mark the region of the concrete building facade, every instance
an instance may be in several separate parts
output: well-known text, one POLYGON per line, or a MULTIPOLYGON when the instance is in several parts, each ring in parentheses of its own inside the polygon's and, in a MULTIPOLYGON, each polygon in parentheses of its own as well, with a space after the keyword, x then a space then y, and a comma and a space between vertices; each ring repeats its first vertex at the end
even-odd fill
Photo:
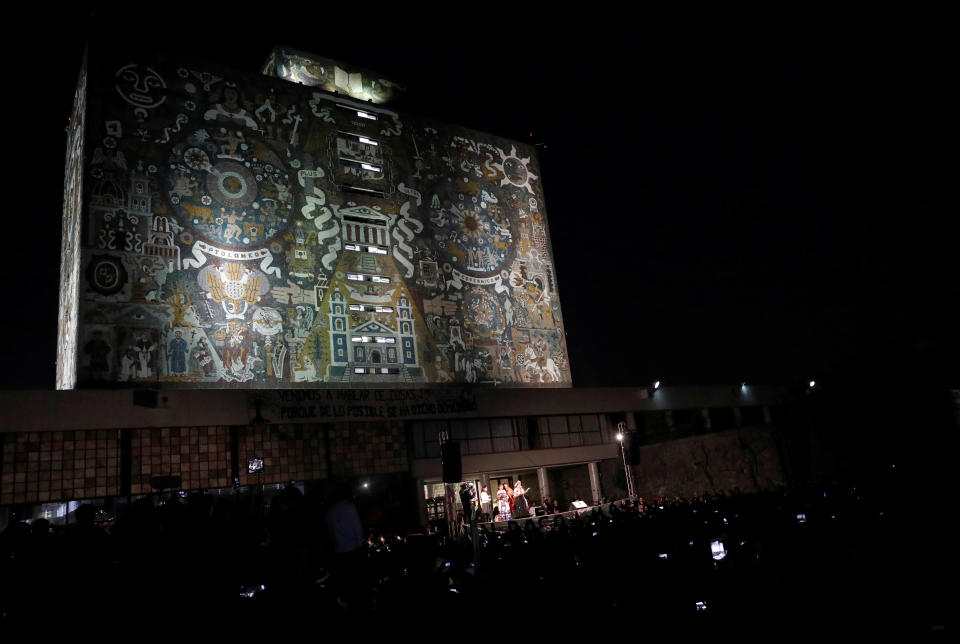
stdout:
POLYGON ((646 389, 507 390, 490 388, 404 389, 347 389, 263 391, 163 391, 155 398, 133 391, 6 392, 0 395, 0 506, 59 507, 70 502, 134 497, 152 492, 152 477, 179 476, 185 490, 205 489, 229 494, 234 486, 281 485, 294 480, 309 487, 333 478, 360 481, 389 480, 392 487, 404 490, 406 513, 426 521, 443 506, 435 501, 442 493, 439 432, 461 444, 463 479, 485 485, 522 480, 532 499, 557 498, 566 503, 578 496, 589 502, 626 495, 623 456, 615 435, 621 422, 627 430, 627 453, 638 494, 646 497, 740 490, 747 492, 773 487, 785 481, 780 429, 770 413, 786 400, 783 390, 754 388, 748 393, 718 387, 662 389, 652 394, 646 389), (735 418, 731 426, 685 426, 686 416, 735 418), (264 460, 263 473, 251 474, 246 465, 253 458, 264 460))

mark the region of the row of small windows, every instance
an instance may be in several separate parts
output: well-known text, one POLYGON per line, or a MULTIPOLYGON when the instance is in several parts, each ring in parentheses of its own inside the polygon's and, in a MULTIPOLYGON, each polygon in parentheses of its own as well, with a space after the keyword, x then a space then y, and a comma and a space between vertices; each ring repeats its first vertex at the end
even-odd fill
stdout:
POLYGON ((367 179, 378 179, 382 177, 382 168, 365 162, 359 162, 341 157, 339 160, 342 168, 346 173, 355 175, 367 179))
POLYGON ((354 367, 354 374, 400 374, 400 369, 395 367, 354 367))
POLYGON ((351 243, 346 243, 344 246, 345 250, 359 252, 365 252, 377 254, 386 255, 388 252, 386 248, 381 246, 360 245, 351 243))
POLYGON ((469 420, 431 421, 412 421, 415 458, 439 458, 438 432, 446 430, 451 440, 459 441, 462 455, 508 452, 536 449, 579 447, 602 444, 613 440, 606 430, 605 423, 599 414, 563 416, 500 418, 469 420))
POLYGON ((368 343, 389 344, 395 344, 397 340, 393 337, 385 336, 370 336, 365 335, 361 336, 354 336, 351 338, 352 342, 359 343, 368 343))
POLYGON ((344 175, 355 177, 367 181, 378 181, 383 179, 383 161, 382 152, 378 142, 363 135, 340 131, 337 137, 337 153, 341 171, 344 175))
POLYGON ((364 119, 376 121, 378 118, 376 114, 362 110, 356 108, 346 104, 336 103, 337 107, 338 107, 347 111, 355 113, 356 116, 364 119))
MULTIPOLYGON (((384 179, 382 154, 378 141, 355 133, 340 131, 337 137, 337 150, 342 182, 341 191, 368 195, 383 199, 386 195, 384 191, 361 185, 354 185, 349 178, 353 177, 362 182, 380 182, 384 179)), ((337 107, 351 113, 360 118, 373 121, 378 121, 378 114, 347 105, 337 103, 337 107)))
POLYGON ((338 131, 338 149, 340 156, 362 161, 371 161, 375 162, 379 155, 379 142, 363 135, 344 131, 338 131))
POLYGON ((393 311, 392 307, 377 305, 350 304, 348 308, 352 311, 384 313, 392 313, 393 311))
POLYGON ((378 275, 369 275, 357 273, 347 273, 347 279, 353 281, 381 283, 390 283, 390 278, 378 275))
MULTIPOLYGON (((636 426, 635 435, 643 444, 655 443, 693 435, 731 430, 736 428, 763 425, 770 422, 769 413, 762 405, 751 406, 663 410, 635 412, 634 417, 636 426)), ((624 419, 622 414, 610 414, 614 425, 624 419)))
POLYGON ((345 183, 341 185, 341 191, 372 196, 379 198, 385 198, 385 192, 381 190, 372 189, 345 183))
POLYGON ((364 217, 359 215, 345 215, 343 218, 344 221, 349 222, 363 224, 367 225, 384 226, 384 222, 380 220, 368 217, 364 217))

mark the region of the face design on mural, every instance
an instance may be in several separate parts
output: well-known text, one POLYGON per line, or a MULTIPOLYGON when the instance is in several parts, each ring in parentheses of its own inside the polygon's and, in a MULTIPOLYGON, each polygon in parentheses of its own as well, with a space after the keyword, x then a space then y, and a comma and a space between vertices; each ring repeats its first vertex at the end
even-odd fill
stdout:
POLYGON ((522 158, 518 156, 515 146, 512 146, 509 154, 500 151, 503 161, 499 164, 495 164, 503 173, 504 177, 500 182, 500 186, 511 185, 525 189, 531 194, 534 192, 530 184, 531 181, 539 178, 529 170, 529 165, 532 158, 528 157, 522 158))
POLYGON ((124 100, 138 108, 155 108, 164 102, 166 98, 164 92, 166 84, 156 71, 150 68, 131 63, 120 68, 116 73, 116 88, 119 94, 124 100))
POLYGON ((523 163, 517 158, 513 157, 509 157, 503 162, 505 176, 513 185, 525 185, 528 174, 527 170, 523 163))

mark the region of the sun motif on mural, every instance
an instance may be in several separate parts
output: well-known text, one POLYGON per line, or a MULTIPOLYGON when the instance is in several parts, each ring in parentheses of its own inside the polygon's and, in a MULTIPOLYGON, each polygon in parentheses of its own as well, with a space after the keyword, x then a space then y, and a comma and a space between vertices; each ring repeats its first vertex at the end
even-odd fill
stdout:
POLYGON ((251 134, 220 127, 195 131, 184 143, 172 147, 168 170, 166 174, 168 196, 182 222, 205 240, 217 244, 243 248, 260 246, 276 237, 285 230, 292 217, 294 176, 284 170, 280 158, 263 139, 251 134))
POLYGON ((502 158, 502 162, 491 164, 503 173, 503 177, 500 181, 500 187, 511 185, 525 189, 533 195, 534 191, 529 183, 533 180, 538 180, 538 176, 530 171, 529 166, 531 159, 530 157, 518 157, 515 145, 512 146, 509 154, 498 148, 502 158))

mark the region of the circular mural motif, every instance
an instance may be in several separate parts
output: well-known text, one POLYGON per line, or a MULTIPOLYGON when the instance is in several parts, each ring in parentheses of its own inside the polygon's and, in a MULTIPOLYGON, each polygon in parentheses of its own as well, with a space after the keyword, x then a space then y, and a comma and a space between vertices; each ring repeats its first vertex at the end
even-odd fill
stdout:
POLYGON ((127 272, 117 257, 102 255, 94 255, 88 267, 87 277, 92 289, 103 295, 110 295, 120 292, 127 280, 127 272))
POLYGON ((292 220, 293 192, 297 176, 286 170, 281 158, 258 135, 218 127, 197 131, 184 143, 172 148, 166 179, 167 192, 181 222, 203 239, 213 244, 244 248, 261 246, 280 235, 292 220))
POLYGON ((238 163, 230 161, 221 161, 210 168, 207 177, 207 189, 210 195, 218 202, 234 208, 239 208, 252 204, 257 196, 257 182, 255 176, 244 166, 238 163))
POLYGON ((472 289, 465 297, 465 306, 466 310, 465 321, 466 326, 474 333, 483 336, 492 336, 499 335, 504 326, 502 313, 495 297, 482 289, 472 289))
POLYGON ((526 184, 528 176, 528 171, 524 163, 518 158, 510 156, 505 159, 503 163, 503 169, 505 177, 513 184, 517 186, 522 186, 526 184))
POLYGON ((441 246, 450 258, 453 267, 466 273, 486 277, 498 275, 502 267, 511 260, 514 248, 514 243, 509 219, 500 207, 493 206, 483 209, 471 204, 460 204, 450 208, 436 237, 441 246))

